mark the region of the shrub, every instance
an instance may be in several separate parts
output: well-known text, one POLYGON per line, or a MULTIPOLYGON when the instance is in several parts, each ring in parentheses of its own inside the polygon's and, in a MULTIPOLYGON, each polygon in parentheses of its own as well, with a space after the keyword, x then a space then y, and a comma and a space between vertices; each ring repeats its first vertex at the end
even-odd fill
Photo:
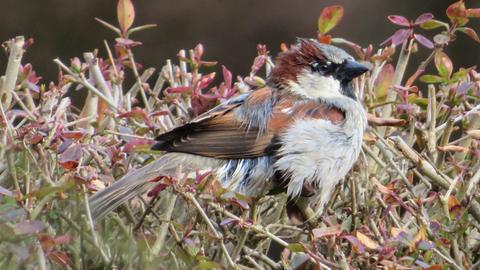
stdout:
POLYGON ((42 85, 31 64, 22 64, 23 54, 33 41, 18 37, 5 42, 9 55, 7 71, 0 81, 0 268, 44 269, 48 268, 207 269, 233 268, 238 269, 371 269, 375 268, 400 269, 472 269, 480 266, 479 142, 480 138, 479 88, 480 76, 475 67, 457 68, 443 49, 453 43, 457 34, 465 34, 480 43, 475 31, 467 26, 469 20, 480 17, 480 8, 466 8, 464 1, 454 2, 446 11, 449 22, 437 21, 429 12, 411 20, 395 15, 387 18, 401 28, 377 48, 370 44, 366 48, 342 38, 332 37, 329 33, 341 20, 344 12, 342 6, 329 6, 322 11, 318 23, 318 39, 322 42, 351 47, 358 59, 372 66, 370 72, 356 81, 357 93, 369 114, 370 126, 364 137, 363 151, 355 168, 335 191, 323 216, 298 225, 287 217, 285 209, 287 198, 283 194, 255 199, 224 189, 207 171, 177 178, 157 177, 158 185, 145 196, 137 198, 96 224, 92 221, 87 198, 130 170, 148 163, 159 154, 149 150, 155 136, 185 122, 212 107, 236 95, 264 85, 266 76, 273 65, 269 51, 260 44, 249 75, 236 77, 223 65, 220 77, 215 73, 217 62, 204 60, 202 44, 190 50, 179 50, 176 63, 168 59, 157 75, 154 68, 145 68, 135 60, 133 52, 141 43, 132 39, 134 33, 155 25, 132 27, 136 13, 130 0, 119 0, 117 6, 118 26, 96 19, 117 34, 113 47, 105 42, 105 48, 84 54, 82 60, 76 56, 66 63, 60 59, 53 60, 59 68, 58 81, 42 85), (68 96, 74 91, 87 91, 87 98, 78 109, 68 96), (410 56, 419 50, 429 50, 429 56, 420 63, 411 62, 410 56), (433 41, 418 33, 420 29, 435 32, 433 41), (423 74, 429 65, 434 65, 437 74, 423 74), (417 67, 413 74, 406 74, 407 66, 417 67), (134 85, 126 87, 127 78, 133 78, 134 85))

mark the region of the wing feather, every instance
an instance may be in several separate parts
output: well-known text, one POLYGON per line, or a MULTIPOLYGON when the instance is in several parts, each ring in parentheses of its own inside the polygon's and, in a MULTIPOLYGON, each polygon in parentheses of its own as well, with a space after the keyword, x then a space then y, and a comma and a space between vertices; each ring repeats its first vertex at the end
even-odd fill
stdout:
POLYGON ((221 159, 236 159, 253 158, 271 154, 273 149, 277 148, 279 143, 278 136, 293 122, 300 119, 322 119, 330 121, 335 124, 341 124, 345 118, 342 111, 325 103, 309 100, 303 100, 290 96, 279 96, 277 100, 273 100, 273 91, 267 87, 252 92, 247 95, 241 96, 225 104, 216 107, 191 121, 191 122, 160 135, 156 138, 157 142, 151 149, 172 152, 180 152, 221 159))

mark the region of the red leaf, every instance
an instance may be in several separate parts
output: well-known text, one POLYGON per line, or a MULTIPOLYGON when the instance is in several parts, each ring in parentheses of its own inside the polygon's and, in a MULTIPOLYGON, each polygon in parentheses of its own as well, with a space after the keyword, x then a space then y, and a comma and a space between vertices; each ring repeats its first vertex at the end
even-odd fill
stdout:
POLYGON ((150 147, 154 142, 153 140, 147 139, 134 139, 130 141, 123 147, 123 151, 127 153, 130 153, 134 151, 146 150, 150 149, 150 147))
POLYGON ((230 88, 232 85, 232 74, 226 67, 222 65, 222 69, 224 81, 226 86, 230 88))
POLYGON ((155 111, 149 114, 149 118, 150 117, 162 116, 169 115, 169 112, 165 110, 161 111, 155 111))
POLYGON ((165 92, 169 94, 174 93, 181 93, 192 90, 190 86, 181 86, 179 87, 173 87, 175 88, 170 87, 166 88, 165 91, 165 92))
POLYGON ((70 259, 66 253, 62 251, 52 251, 48 256, 49 259, 62 266, 66 266, 70 264, 70 259))
POLYGON ((414 23, 415 25, 419 25, 426 22, 434 18, 433 14, 429 13, 424 13, 417 17, 414 23))
POLYGON ((404 26, 410 26, 410 21, 406 18, 402 16, 398 15, 389 15, 387 18, 393 23, 397 25, 404 26))
POLYGON ((435 46, 434 45, 429 39, 424 36, 420 34, 414 34, 415 39, 421 44, 426 47, 430 49, 431 49, 435 46))
POLYGON ((476 18, 480 18, 480 8, 477 8, 473 9, 468 9, 467 12, 467 16, 469 17, 476 18))
POLYGON ((466 34, 471 38, 475 40, 475 41, 480 43, 480 39, 475 30, 471 28, 465 27, 460 27, 462 28, 457 28, 457 30, 462 32, 466 34))
POLYGON ((339 5, 332 5, 334 6, 329 6, 323 9, 320 16, 318 20, 318 29, 319 33, 324 34, 325 34, 335 27, 341 20, 343 16, 344 12, 343 7, 339 5))
POLYGON ((150 197, 156 197, 158 194, 159 193, 164 190, 169 186, 163 183, 161 183, 157 185, 147 193, 147 196, 150 197))
POLYGON ((134 107, 131 111, 119 114, 117 117, 122 118, 132 118, 139 121, 147 122, 148 120, 148 116, 145 110, 139 107, 134 107))
POLYGON ((165 92, 169 94, 180 93, 182 93, 190 90, 192 88, 189 86, 180 86, 178 87, 167 87, 167 89, 165 89, 165 92))
POLYGON ((330 35, 322 35, 320 36, 319 37, 319 41, 322 43, 327 44, 331 44, 332 38, 332 36, 330 35))
POLYGON ((213 72, 212 73, 202 76, 199 82, 198 87, 199 89, 203 89, 207 87, 214 79, 216 74, 217 73, 213 72))
POLYGON ((86 133, 83 131, 64 131, 63 134, 63 138, 65 138, 77 140, 81 139, 86 133))
POLYGON ((133 23, 135 17, 135 13, 133 4, 132 4, 131 0, 119 0, 117 6, 117 16, 119 24, 123 34, 125 34, 131 26, 133 23))
POLYGON ((59 164, 65 169, 69 170, 73 169, 77 167, 80 159, 81 159, 82 155, 82 148, 80 144, 73 144, 62 153, 59 158, 59 164))
POLYGON ((55 244, 59 245, 62 244, 63 244, 70 241, 71 240, 71 236, 67 235, 60 235, 62 236, 55 237, 54 240, 55 244))
POLYGON ((460 26, 461 26, 465 25, 468 21, 467 16, 467 11, 464 4, 463 0, 461 0, 451 5, 447 8, 446 13, 449 18, 451 21, 456 23, 460 26))

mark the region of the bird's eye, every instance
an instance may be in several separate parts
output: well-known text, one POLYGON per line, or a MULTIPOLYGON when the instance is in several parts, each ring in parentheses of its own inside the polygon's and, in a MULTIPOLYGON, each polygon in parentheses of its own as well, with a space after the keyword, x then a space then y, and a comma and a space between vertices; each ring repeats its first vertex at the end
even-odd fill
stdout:
POLYGON ((321 72, 325 72, 329 71, 332 66, 332 63, 329 61, 321 63, 317 62, 315 62, 311 63, 311 67, 313 71, 321 72))

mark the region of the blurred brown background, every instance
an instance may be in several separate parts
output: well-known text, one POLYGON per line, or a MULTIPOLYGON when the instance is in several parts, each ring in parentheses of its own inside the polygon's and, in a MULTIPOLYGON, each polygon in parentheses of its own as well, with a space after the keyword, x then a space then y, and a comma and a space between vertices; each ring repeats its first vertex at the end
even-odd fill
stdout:
MULTIPOLYGON (((404 15, 411 19, 425 12, 432 12, 438 20, 446 20, 445 8, 454 1, 438 0, 323 0, 288 1, 284 0, 245 0, 239 1, 229 0, 182 0, 172 1, 150 0, 133 0, 136 10, 135 25, 150 23, 159 24, 157 28, 134 34, 132 38, 143 42, 143 46, 134 50, 137 60, 146 66, 161 67, 167 58, 174 58, 180 48, 191 48, 201 41, 205 47, 205 60, 216 60, 230 68, 234 74, 246 74, 256 53, 256 44, 265 42, 272 53, 278 52, 278 45, 282 42, 292 43, 296 37, 315 37, 317 19, 322 8, 328 5, 337 4, 344 5, 345 15, 340 25, 332 32, 334 36, 341 36, 365 46, 371 43, 376 47, 399 27, 387 22, 386 16, 392 14, 404 15)), ((57 70, 51 60, 58 57, 66 61, 75 56, 81 56, 82 52, 100 48, 104 56, 103 39, 109 40, 112 45, 114 36, 112 32, 93 20, 98 17, 116 25, 116 0, 50 0, 36 1, 0 0, 0 40, 3 41, 16 35, 22 35, 35 38, 35 44, 29 51, 25 60, 32 63, 45 82, 55 79, 57 70)), ((460 33, 457 40, 446 52, 455 60, 455 67, 476 65, 479 61, 480 45, 460 33)), ((0 73, 3 74, 7 58, 5 53, 0 54, 0 73)), ((480 0, 467 1, 467 7, 480 7, 480 0)), ((480 32, 480 20, 473 20, 470 26, 480 32)), ((436 30, 428 32, 421 30, 419 32, 431 38, 436 30)), ((414 56, 420 60, 422 55, 418 54, 414 56)), ((420 52, 428 52, 422 47, 420 52)))

